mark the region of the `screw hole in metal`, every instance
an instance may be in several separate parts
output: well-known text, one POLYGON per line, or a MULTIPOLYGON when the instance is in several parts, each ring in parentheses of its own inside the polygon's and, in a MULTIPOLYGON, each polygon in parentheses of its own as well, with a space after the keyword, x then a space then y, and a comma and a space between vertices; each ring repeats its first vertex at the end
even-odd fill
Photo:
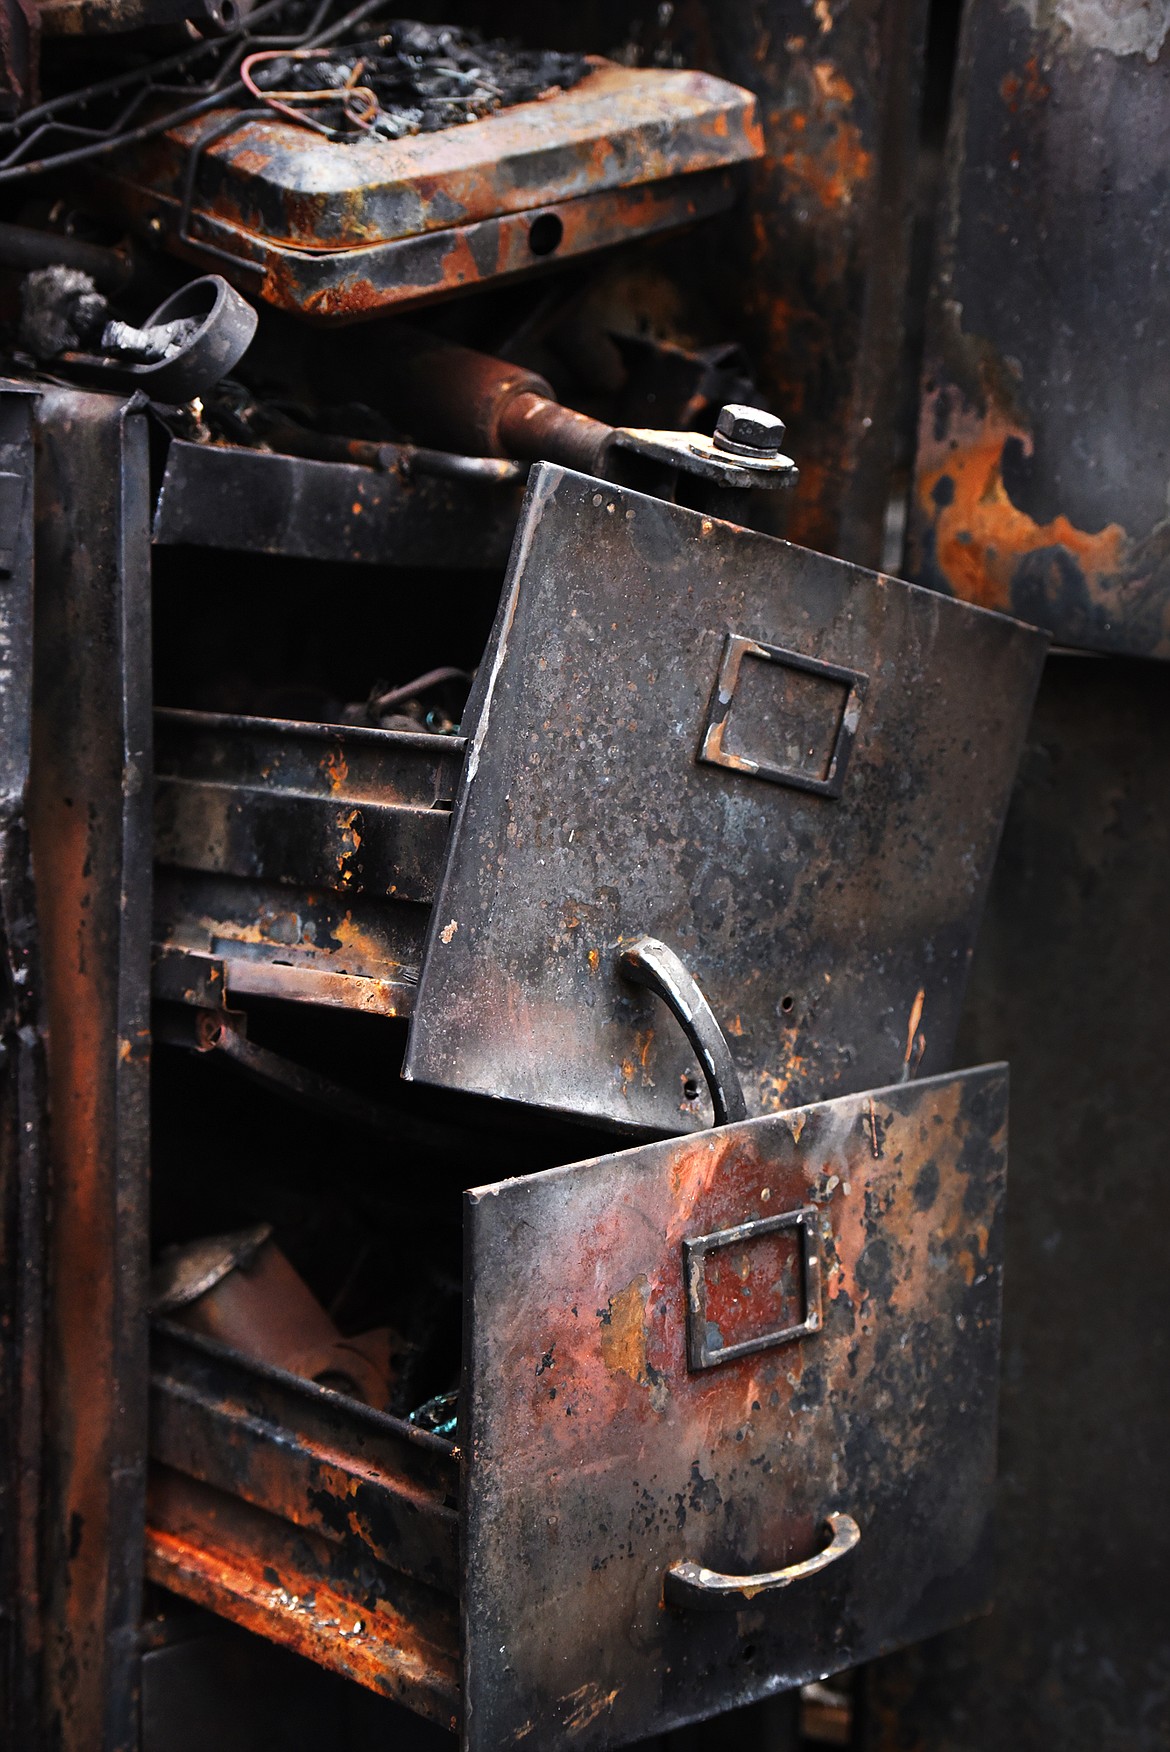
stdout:
POLYGON ((686 1100, 692 1102, 698 1100, 700 1093, 700 1086, 696 1078, 688 1075, 683 1081, 683 1093, 686 1100))
POLYGON ((792 995, 788 994, 783 997, 781 1001, 781 1010, 786 1014, 791 1012, 794 1007, 794 999, 792 995))
POLYGON ((564 227, 561 218, 553 213, 544 213, 535 218, 529 227, 528 240, 531 253, 539 257, 550 255, 558 248, 563 239, 564 227))

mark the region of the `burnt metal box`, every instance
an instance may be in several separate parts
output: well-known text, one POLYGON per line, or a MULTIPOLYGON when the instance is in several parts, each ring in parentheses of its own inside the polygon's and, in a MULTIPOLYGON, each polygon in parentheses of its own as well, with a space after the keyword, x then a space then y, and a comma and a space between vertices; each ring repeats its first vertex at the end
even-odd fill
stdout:
POLYGON ((148 1570, 154 1580, 454 1727, 468 1752, 527 1744, 601 1748, 783 1689, 940 1630, 985 1607, 989 1593, 1007 1076, 995 1066, 877 1090, 478 1188, 465 1194, 464 1360, 457 1442, 452 1443, 170 1326, 155 1331, 148 1570))

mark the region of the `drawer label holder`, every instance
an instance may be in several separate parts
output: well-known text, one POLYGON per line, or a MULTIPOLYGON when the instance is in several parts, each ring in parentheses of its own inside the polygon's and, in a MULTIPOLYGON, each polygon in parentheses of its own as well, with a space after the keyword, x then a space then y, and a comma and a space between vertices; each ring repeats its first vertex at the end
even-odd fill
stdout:
POLYGON ((806 1206, 683 1241, 688 1368, 695 1372, 816 1334, 822 1328, 822 1275, 820 1241, 820 1213, 815 1205, 806 1206), (792 1263, 793 1295, 784 1295, 779 1279, 770 1287, 760 1280, 768 1274, 753 1269, 753 1256, 761 1254, 760 1244, 790 1232, 795 1245, 792 1263), (772 1288, 779 1323, 740 1338, 726 1331, 729 1317, 754 1316, 759 1288, 772 1288), (718 1295, 718 1319, 715 1305, 717 1289, 728 1281, 733 1287, 718 1295), (797 1311, 801 1318, 783 1317, 797 1311))

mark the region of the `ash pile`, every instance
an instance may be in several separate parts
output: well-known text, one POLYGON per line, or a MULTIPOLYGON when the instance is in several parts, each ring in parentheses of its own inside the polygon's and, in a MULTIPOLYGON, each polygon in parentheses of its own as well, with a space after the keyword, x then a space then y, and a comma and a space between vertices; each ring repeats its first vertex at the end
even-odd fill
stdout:
POLYGON ((497 110, 576 86, 589 70, 589 59, 582 54, 526 49, 501 39, 486 40, 474 31, 445 24, 431 25, 409 20, 390 20, 380 35, 343 48, 333 46, 252 56, 243 73, 251 93, 277 108, 297 104, 297 119, 336 135, 360 131, 385 140, 432 132, 481 119, 497 110), (301 106, 314 104, 311 120, 301 106))

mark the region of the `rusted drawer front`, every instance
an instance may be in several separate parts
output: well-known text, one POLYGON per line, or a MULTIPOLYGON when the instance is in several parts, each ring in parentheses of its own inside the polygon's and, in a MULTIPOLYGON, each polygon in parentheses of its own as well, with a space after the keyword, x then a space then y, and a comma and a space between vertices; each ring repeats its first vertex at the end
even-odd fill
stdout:
POLYGON ((514 1745, 606 1747, 809 1679, 942 1629, 981 1608, 988 1598, 1006 1132, 1007 1071, 991 1067, 813 1106, 480 1189, 468 1195, 468 1372, 464 1710, 467 1747, 483 1752, 514 1745), (722 1596, 682 1564, 747 1576, 807 1560, 826 1544, 828 1515, 853 1518, 860 1542, 836 1561, 781 1588, 722 1596))
POLYGON ((422 1082, 522 1101, 658 1135, 701 1130, 712 1122, 696 1057, 654 997, 621 977, 620 951, 641 937, 657 938, 684 961, 725 1033, 750 1115, 949 1070, 972 945, 1044 653, 1044 637, 1004 618, 707 516, 544 463, 533 469, 495 630, 464 719, 472 731, 413 1013, 405 1074, 422 1082))

